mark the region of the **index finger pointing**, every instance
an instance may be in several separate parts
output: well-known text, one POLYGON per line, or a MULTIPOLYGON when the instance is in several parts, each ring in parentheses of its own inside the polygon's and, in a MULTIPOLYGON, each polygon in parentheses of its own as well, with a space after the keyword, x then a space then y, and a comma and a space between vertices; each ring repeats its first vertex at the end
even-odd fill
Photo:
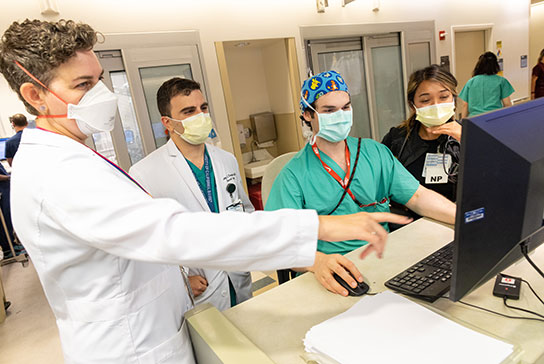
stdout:
POLYGON ((375 212, 377 213, 372 213, 368 214, 372 217, 372 219, 378 222, 390 222, 400 224, 406 224, 412 221, 413 219, 409 217, 404 216, 391 213, 383 212, 375 212))

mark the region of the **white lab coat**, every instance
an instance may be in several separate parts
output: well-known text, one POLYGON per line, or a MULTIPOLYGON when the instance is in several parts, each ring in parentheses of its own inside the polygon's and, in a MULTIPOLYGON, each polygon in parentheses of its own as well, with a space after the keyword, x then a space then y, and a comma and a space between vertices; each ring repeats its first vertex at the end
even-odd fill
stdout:
MULTIPOLYGON (((172 139, 137 163, 130 170, 130 174, 154 197, 167 197, 174 198, 190 211, 210 211, 209 207, 190 167, 172 139)), ((221 311, 231 307, 228 278, 230 278, 236 292, 237 304, 251 298, 251 277, 249 272, 226 272, 221 270, 207 269, 189 267, 189 275, 199 275, 206 278, 208 286, 204 292, 195 298, 195 304, 210 302, 221 311)), ((217 193, 219 211, 225 211, 228 206, 239 199, 241 200, 246 212, 253 212, 254 208, 248 198, 242 185, 237 162, 233 155, 211 145, 206 145, 214 173, 217 193), (232 196, 226 190, 228 183, 235 183, 236 189, 232 196)))
POLYGON ((66 363, 195 363, 183 316, 190 304, 178 265, 228 270, 262 270, 311 265, 315 256, 318 222, 315 211, 281 210, 274 214, 258 212, 250 214, 227 212, 220 214, 192 213, 172 199, 153 199, 130 180, 87 147, 67 137, 38 129, 25 129, 18 152, 13 163, 11 204, 14 227, 32 259, 50 305, 55 315, 66 363))

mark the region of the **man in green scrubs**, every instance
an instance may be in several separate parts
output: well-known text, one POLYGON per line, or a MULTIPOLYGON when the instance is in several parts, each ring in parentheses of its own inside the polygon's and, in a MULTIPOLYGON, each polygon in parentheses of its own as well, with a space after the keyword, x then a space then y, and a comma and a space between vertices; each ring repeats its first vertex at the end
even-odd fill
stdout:
MULTIPOLYGON (((455 205, 444 197, 422 186, 402 165, 385 146, 370 139, 362 139, 359 146, 358 139, 348 137, 352 124, 352 113, 350 97, 346 83, 336 71, 327 71, 310 78, 303 83, 301 102, 302 119, 311 127, 313 134, 311 141, 281 170, 272 187, 265 209, 274 210, 283 208, 314 209, 321 215, 341 215, 359 212, 389 212, 389 202, 393 200, 406 206, 420 215, 453 224, 455 219, 455 205)), ((343 255, 368 243, 365 241, 351 240, 331 244, 318 241, 318 257, 312 267, 294 268, 298 271, 311 271, 326 289, 347 296, 347 291, 332 278, 335 272, 354 288, 356 283, 353 277, 361 283, 362 275, 352 262, 343 255)), ((367 256, 372 250, 370 246, 362 255, 367 256)), ((386 222, 383 228, 388 229, 386 222)))

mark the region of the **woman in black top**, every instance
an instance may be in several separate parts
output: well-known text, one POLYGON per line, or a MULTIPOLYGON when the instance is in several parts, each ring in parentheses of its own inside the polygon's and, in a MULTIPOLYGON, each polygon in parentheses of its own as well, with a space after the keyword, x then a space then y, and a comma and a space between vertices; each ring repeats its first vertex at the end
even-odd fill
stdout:
MULTIPOLYGON (((409 118, 396 127, 392 128, 383 138, 382 143, 389 147, 394 155, 419 181, 422 185, 443 195, 452 201, 455 201, 457 174, 459 162, 461 130, 461 125, 454 120, 457 80, 448 72, 435 64, 412 73, 409 81, 407 91, 407 98, 412 112, 409 118), (426 179, 423 175, 426 158, 433 158, 442 169, 440 172, 434 168, 428 177, 435 176, 434 181, 438 180, 443 183, 426 183, 426 179), (437 176, 442 172, 442 178, 437 176), (450 158, 452 163, 447 163, 450 158)), ((428 167, 425 171, 431 171, 428 167)))

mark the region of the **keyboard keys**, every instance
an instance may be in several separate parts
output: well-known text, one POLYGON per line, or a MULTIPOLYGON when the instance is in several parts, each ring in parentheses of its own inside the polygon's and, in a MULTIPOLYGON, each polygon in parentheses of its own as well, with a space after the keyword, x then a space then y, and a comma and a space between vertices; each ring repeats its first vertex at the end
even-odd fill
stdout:
POLYGON ((423 259, 397 275, 384 284, 392 289, 398 290, 407 294, 418 296, 429 301, 433 301, 449 289, 452 265, 453 243, 451 243, 423 259))
POLYGON ((404 284, 400 286, 402 287, 401 288, 405 289, 409 291, 412 291, 413 289, 414 288, 410 285, 404 284))

